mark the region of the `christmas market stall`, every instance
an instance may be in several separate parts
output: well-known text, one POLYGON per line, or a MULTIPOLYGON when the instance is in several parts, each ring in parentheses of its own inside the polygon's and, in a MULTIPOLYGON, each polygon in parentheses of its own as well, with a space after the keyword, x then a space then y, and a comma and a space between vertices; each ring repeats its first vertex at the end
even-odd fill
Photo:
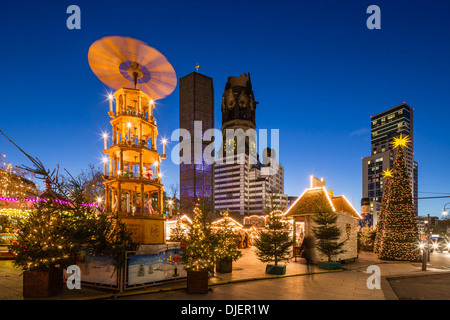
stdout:
POLYGON ((192 219, 187 215, 185 214, 180 217, 176 217, 176 216, 171 218, 166 221, 166 239, 167 241, 178 242, 187 234, 188 230, 192 223, 192 219))
MULTIPOLYGON (((289 208, 284 213, 285 217, 292 220, 294 230, 293 234, 294 240, 294 244, 293 251, 295 259, 302 256, 300 249, 304 238, 308 235, 314 236, 313 229, 317 226, 314 220, 316 214, 325 211, 337 213, 336 227, 340 230, 340 235, 339 242, 344 242, 342 249, 344 252, 333 257, 333 261, 351 261, 357 258, 357 226, 358 222, 361 217, 360 215, 344 196, 335 196, 333 191, 326 189, 324 179, 311 178, 310 188, 305 190, 289 208)), ((316 249, 316 257, 319 261, 328 259, 316 249)))

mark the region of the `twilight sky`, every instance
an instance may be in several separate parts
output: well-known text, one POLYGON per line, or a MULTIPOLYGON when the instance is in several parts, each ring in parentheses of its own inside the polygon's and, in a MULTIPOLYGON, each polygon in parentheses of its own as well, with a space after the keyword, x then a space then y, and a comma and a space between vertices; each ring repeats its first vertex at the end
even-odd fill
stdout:
MULTIPOLYGON (((101 131, 111 132, 106 95, 110 90, 91 71, 87 58, 88 49, 93 42, 103 37, 115 35, 132 37, 144 41, 165 55, 174 68, 179 78, 193 71, 196 64, 200 65, 199 72, 214 78, 216 127, 221 128, 220 104, 227 77, 250 72, 255 96, 258 103, 256 117, 258 129, 280 129, 280 160, 285 169, 285 194, 298 196, 308 186, 310 174, 326 179, 328 188, 345 195, 359 209, 362 190, 362 157, 370 155, 370 116, 407 101, 414 111, 415 160, 419 162, 419 197, 450 194, 450 137, 449 133, 450 117, 448 93, 450 85, 450 3, 441 0, 423 1, 410 0, 384 1, 347 0, 337 1, 145 1, 139 0, 117 1, 48 1, 16 0, 3 3, 0 18, 2 76, 0 88, 0 129, 32 156, 37 156, 50 169, 59 164, 75 175, 90 164, 101 165, 103 143, 101 131), (367 6, 377 4, 381 10, 381 30, 369 30, 366 26, 367 6), (81 8, 81 30, 70 30, 66 27, 67 7, 74 4, 81 8)), ((171 95, 157 102, 155 114, 161 136, 169 137, 178 126, 179 91, 178 86, 171 95)), ((419 200, 419 214, 438 216, 450 198, 419 200)), ((27 159, 4 138, 0 136, 0 151, 15 165, 30 165, 27 159)), ((165 186, 179 182, 179 169, 168 158, 162 165, 165 186)), ((168 152, 177 143, 173 142, 167 146, 168 152)))

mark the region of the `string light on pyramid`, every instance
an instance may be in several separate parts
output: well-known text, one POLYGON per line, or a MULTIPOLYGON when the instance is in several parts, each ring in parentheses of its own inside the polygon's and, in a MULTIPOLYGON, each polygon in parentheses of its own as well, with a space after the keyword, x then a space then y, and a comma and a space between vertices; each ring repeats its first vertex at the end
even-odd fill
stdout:
POLYGON ((105 196, 102 200, 108 213, 119 216, 123 222, 132 228, 134 241, 140 244, 158 244, 165 243, 164 188, 160 171, 161 160, 166 158, 165 149, 166 143, 163 143, 163 155, 157 151, 158 131, 154 110, 157 106, 154 102, 171 94, 177 85, 176 74, 172 66, 160 52, 139 40, 127 37, 111 36, 97 40, 90 46, 88 54, 89 65, 96 76, 106 85, 115 91, 108 94, 111 130, 109 136, 111 143, 108 147, 108 133, 103 134, 104 145, 103 152, 105 196), (156 204, 153 200, 156 194, 156 204))
POLYGON ((393 148, 402 147, 408 147, 407 144, 411 142, 409 135, 404 136, 404 138, 402 134, 400 134, 400 137, 395 137, 393 142, 390 143, 393 145, 393 148))

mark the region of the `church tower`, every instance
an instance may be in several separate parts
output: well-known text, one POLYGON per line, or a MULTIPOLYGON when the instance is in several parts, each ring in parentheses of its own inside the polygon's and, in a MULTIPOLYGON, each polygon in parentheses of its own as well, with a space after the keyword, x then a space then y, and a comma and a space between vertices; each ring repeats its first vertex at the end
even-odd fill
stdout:
MULTIPOLYGON (((220 155, 226 156, 232 154, 236 155, 239 142, 239 137, 227 137, 227 130, 236 130, 240 129, 246 132, 250 129, 256 130, 256 123, 255 114, 257 102, 255 101, 250 76, 244 73, 237 77, 228 77, 228 78, 222 98, 221 110, 222 112, 222 127, 223 143, 220 155)), ((245 154, 250 154, 257 159, 256 145, 256 141, 247 136, 245 138, 245 154)))
MULTIPOLYGON (((284 193, 284 170, 281 164, 275 173, 269 165, 260 162, 256 144, 256 107, 257 103, 255 99, 249 74, 242 74, 238 77, 229 77, 223 94, 221 107, 222 115, 222 144, 219 155, 214 167, 214 205, 215 211, 227 211, 236 218, 248 215, 264 215, 268 206, 276 206, 281 209, 287 206, 287 197, 284 193)), ((267 148, 264 156, 271 158, 275 161, 275 154, 267 148)))

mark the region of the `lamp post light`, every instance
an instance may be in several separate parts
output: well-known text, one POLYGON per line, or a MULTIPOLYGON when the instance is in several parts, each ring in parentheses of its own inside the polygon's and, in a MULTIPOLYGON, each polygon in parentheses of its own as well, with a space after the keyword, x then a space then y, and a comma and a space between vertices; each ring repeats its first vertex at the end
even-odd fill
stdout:
POLYGON ((99 210, 103 201, 103 198, 99 197, 97 197, 97 207, 99 210))
POLYGON ((445 204, 444 207, 443 212, 442 210, 442 214, 445 218, 448 214, 448 210, 447 212, 446 206, 450 204, 450 202, 449 202, 445 204))
POLYGON ((425 238, 423 242, 421 242, 419 246, 422 250, 422 271, 426 271, 427 267, 427 262, 430 261, 430 251, 429 253, 430 247, 430 237, 431 227, 430 220, 430 216, 428 213, 427 218, 428 219, 424 221, 426 225, 425 230, 425 238))
POLYGON ((426 242, 427 260, 430 261, 430 247, 431 231, 431 227, 430 214, 427 214, 427 222, 426 220, 427 226, 426 242))
POLYGON ((172 217, 172 210, 173 200, 169 200, 168 202, 169 206, 169 217, 172 217))

